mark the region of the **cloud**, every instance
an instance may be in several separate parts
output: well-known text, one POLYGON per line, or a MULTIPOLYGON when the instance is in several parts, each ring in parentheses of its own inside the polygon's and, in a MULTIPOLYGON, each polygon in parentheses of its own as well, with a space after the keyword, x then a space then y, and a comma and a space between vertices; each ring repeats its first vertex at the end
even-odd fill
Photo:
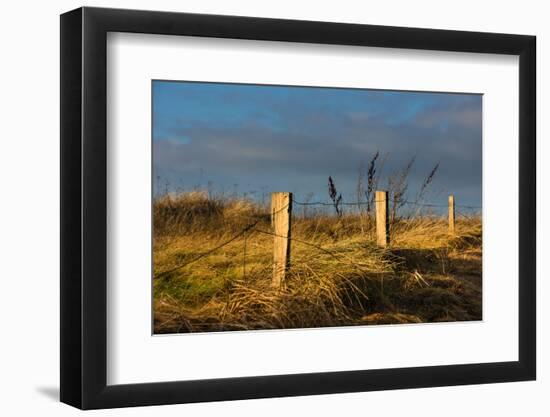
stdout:
MULTIPOLYGON (((386 176, 404 166, 416 154, 416 162, 411 174, 411 188, 417 188, 436 163, 440 162, 436 185, 445 191, 454 192, 458 189, 472 205, 481 201, 481 97, 468 95, 403 93, 384 94, 353 90, 349 93, 324 89, 299 89, 285 88, 283 93, 274 87, 262 92, 262 87, 241 89, 237 87, 221 89, 211 96, 197 94, 195 84, 193 94, 184 98, 177 117, 167 117, 157 123, 154 144, 154 174, 169 178, 171 183, 178 183, 188 187, 209 181, 226 189, 238 184, 244 191, 245 187, 276 189, 286 187, 291 191, 304 194, 310 192, 322 195, 326 192, 326 178, 331 174, 347 196, 354 193, 359 162, 367 160, 377 151, 388 155, 384 170, 386 176), (185 114, 194 99, 210 104, 198 114, 185 114), (233 119, 230 114, 239 114, 233 119)), ((162 111, 162 103, 157 103, 155 112, 162 111)))

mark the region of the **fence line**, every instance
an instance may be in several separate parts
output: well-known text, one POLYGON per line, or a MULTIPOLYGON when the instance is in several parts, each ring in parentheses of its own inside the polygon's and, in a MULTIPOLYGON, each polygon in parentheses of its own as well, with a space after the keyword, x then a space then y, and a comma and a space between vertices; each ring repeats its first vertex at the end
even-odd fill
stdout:
MULTIPOLYGON (((344 258, 348 260, 352 264, 356 267, 362 272, 368 272, 363 269, 356 263, 350 258, 340 254, 336 255, 336 253, 325 248, 317 244, 292 237, 289 237, 288 239, 317 249, 322 252, 328 254, 337 260, 340 261, 344 258)), ((255 231, 259 233, 268 235, 276 237, 286 237, 272 232, 254 228, 254 232, 255 231)))
MULTIPOLYGON (((256 228, 256 227, 267 215, 249 215, 245 217, 256 220, 249 224, 237 233, 227 240, 204 252, 199 254, 192 259, 182 263, 168 270, 160 272, 154 275, 154 279, 161 279, 178 270, 208 256, 238 239, 244 236, 243 255, 243 278, 246 278, 247 239, 255 232, 272 236, 276 238, 282 238, 315 248, 320 251, 328 254, 338 260, 345 258, 358 269, 365 272, 357 263, 347 257, 324 248, 318 244, 298 239, 289 235, 287 236, 256 228)), ((301 202, 296 200, 290 196, 289 202, 282 207, 270 213, 272 220, 276 218, 275 214, 288 210, 292 203, 305 206, 318 205, 334 207, 334 204, 323 202, 301 202)), ((403 203, 431 207, 448 207, 448 205, 427 203, 421 203, 409 201, 400 201, 403 203)), ((472 209, 481 209, 481 206, 456 205, 453 198, 453 206, 458 207, 472 209)), ((367 205, 367 202, 358 202, 354 203, 340 203, 341 205, 356 206, 367 205)), ((378 203, 387 203, 388 199, 381 199, 377 200, 372 200, 369 204, 378 203)), ((456 209, 457 214, 465 218, 469 218, 469 216, 456 209)), ((386 212, 383 217, 388 217, 386 212)), ((376 222, 381 222, 378 218, 376 222)), ((386 246, 381 243, 380 246, 386 246)), ((389 234, 387 238, 389 242, 389 234)), ((386 228, 385 233, 388 233, 386 228)))
MULTIPOLYGON (((447 205, 445 204, 419 203, 419 202, 405 200, 401 200, 397 202, 399 203, 419 206, 432 207, 447 207, 447 205)), ((299 205, 306 206, 312 206, 316 205, 334 207, 335 203, 321 202, 301 202, 293 199, 292 202, 299 205)), ((370 202, 342 202, 337 205, 350 206, 367 206, 373 203, 382 202, 385 200, 373 200, 370 202)), ((481 206, 459 205, 455 205, 455 207, 460 207, 468 209, 481 209, 481 206)), ((390 198, 389 200, 391 203, 392 201, 390 198)))

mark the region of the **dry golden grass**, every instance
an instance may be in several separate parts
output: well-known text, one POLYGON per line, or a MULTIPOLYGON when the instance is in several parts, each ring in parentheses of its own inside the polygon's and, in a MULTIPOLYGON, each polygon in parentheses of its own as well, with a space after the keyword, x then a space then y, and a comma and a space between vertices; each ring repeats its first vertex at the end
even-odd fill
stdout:
POLYGON ((318 327, 375 324, 411 323, 481 319, 481 259, 482 251, 481 218, 475 217, 458 220, 456 236, 448 236, 446 219, 434 216, 418 216, 412 219, 398 221, 392 226, 390 247, 384 250, 374 246, 373 221, 350 214, 339 218, 327 215, 317 215, 305 218, 294 216, 292 228, 292 264, 283 289, 271 288, 273 237, 263 232, 271 232, 268 209, 246 200, 210 198, 205 193, 187 193, 156 200, 154 208, 154 308, 155 333, 318 327), (252 223, 253 228, 221 247, 252 223))

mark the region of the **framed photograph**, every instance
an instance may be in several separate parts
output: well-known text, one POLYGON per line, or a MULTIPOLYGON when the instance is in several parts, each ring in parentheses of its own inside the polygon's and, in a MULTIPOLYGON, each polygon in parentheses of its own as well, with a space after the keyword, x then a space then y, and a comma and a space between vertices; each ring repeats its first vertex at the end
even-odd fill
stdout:
POLYGON ((61 401, 85 409, 534 380, 536 376, 536 337, 535 36, 224 16, 93 8, 84 7, 61 15, 61 401))

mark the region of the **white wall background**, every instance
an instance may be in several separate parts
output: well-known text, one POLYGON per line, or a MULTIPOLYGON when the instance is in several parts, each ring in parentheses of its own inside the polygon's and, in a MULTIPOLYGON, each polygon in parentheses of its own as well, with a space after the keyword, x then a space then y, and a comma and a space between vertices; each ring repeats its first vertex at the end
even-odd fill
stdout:
MULTIPOLYGON (((0 344, 0 409, 2 415, 76 415, 78 411, 58 402, 59 290, 59 14, 82 5, 77 1, 61 0, 56 2, 9 2, 3 5, 0 25, 2 60, 0 67, 2 87, 0 91, 1 121, 0 181, 1 187, 0 226, 1 280, 0 317, 2 340, 0 344)), ((550 33, 544 1, 524 0, 520 2, 463 0, 459 2, 425 1, 381 1, 368 4, 364 1, 309 1, 199 0, 159 0, 89 1, 85 5, 96 6, 334 21, 388 25, 533 34, 538 36, 538 99, 539 225, 538 346, 539 350, 538 381, 534 382, 292 398, 98 411, 94 415, 162 416, 187 414, 200 416, 309 415, 328 416, 345 414, 447 416, 515 415, 544 416, 550 412, 547 396, 550 389, 550 363, 546 356, 549 351, 550 327, 545 323, 550 314, 550 302, 543 303, 550 293, 547 277, 550 269, 543 259, 550 249, 550 222, 539 215, 550 202, 550 193, 542 189, 550 178, 550 165, 541 166, 550 156, 550 147, 541 139, 548 134, 548 125, 543 118, 546 98, 550 96, 550 83, 545 79, 544 72, 549 73, 550 33)))

